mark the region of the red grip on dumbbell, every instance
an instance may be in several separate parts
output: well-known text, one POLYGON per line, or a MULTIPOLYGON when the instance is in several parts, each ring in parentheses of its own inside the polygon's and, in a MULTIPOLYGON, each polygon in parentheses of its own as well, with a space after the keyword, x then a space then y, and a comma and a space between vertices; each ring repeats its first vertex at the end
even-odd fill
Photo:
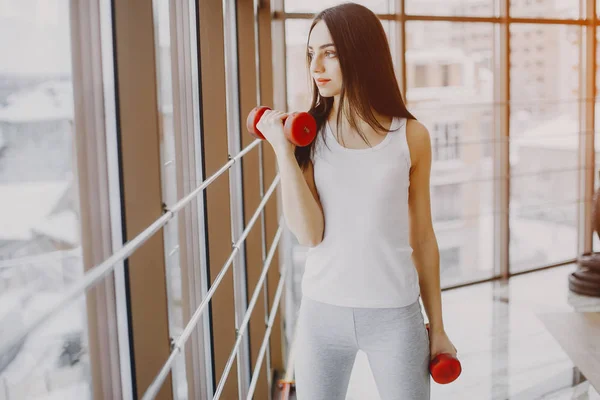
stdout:
MULTIPOLYGON (((455 356, 445 353, 437 355, 434 359, 430 361, 429 367, 430 373, 435 382, 442 384, 447 384, 452 382, 458 378, 463 370, 460 361, 455 356)), ((426 324, 427 331, 429 331, 429 324, 426 324)))
MULTIPOLYGON (((316 135, 316 122, 312 116, 305 112, 295 112, 288 115, 284 119, 284 133, 287 139, 297 146, 302 147, 309 145, 314 139, 316 135)), ((248 115, 246 123, 248 132, 256 138, 263 140, 265 139, 261 132, 256 126, 265 112, 271 108, 264 106, 260 106, 253 109, 248 115)))
POLYGON ((265 140, 265 138, 260 131, 255 127, 260 120, 265 111, 270 110, 270 107, 261 106, 263 107, 256 107, 252 109, 248 115, 247 120, 247 128, 248 132, 258 139, 265 140))

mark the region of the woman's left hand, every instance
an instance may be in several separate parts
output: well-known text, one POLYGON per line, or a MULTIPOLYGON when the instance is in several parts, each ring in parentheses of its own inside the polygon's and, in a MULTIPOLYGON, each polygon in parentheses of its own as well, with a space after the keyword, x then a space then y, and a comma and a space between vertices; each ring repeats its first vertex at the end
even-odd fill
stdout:
POLYGON ((451 355, 456 356, 457 352, 455 347, 450 340, 444 330, 440 331, 433 331, 429 330, 430 348, 430 359, 433 360, 438 354, 446 353, 451 355))

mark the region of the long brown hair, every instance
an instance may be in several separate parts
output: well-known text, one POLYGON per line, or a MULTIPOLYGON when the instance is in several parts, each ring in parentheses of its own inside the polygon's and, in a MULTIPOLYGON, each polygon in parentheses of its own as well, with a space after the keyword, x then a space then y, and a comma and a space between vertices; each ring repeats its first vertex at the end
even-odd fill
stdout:
MULTIPOLYGON (((356 130, 364 141, 369 144, 365 134, 358 129, 357 117, 369 124, 374 130, 383 132, 387 130, 378 121, 373 113, 373 109, 380 114, 392 117, 402 117, 410 119, 416 119, 407 109, 403 101, 395 74, 389 46, 383 26, 376 15, 366 7, 352 3, 346 3, 323 10, 315 16, 310 28, 308 38, 319 21, 324 21, 335 45, 343 80, 337 116, 337 130, 339 134, 342 112, 352 128, 356 130), (348 100, 350 113, 346 112, 344 105, 348 100)), ((317 123, 317 132, 323 133, 323 127, 333 107, 334 98, 321 96, 312 78, 312 102, 308 113, 314 117, 317 123)), ((305 169, 313 153, 315 140, 307 147, 296 147, 295 152, 296 159, 301 168, 305 169)), ((307 63, 310 75, 310 57, 307 52, 307 63)))

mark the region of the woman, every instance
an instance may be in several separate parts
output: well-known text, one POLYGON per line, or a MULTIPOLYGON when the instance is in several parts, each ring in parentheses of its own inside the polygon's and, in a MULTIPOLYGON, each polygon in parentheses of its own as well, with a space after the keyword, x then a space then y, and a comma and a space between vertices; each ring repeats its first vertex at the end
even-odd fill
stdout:
POLYGON ((280 172, 283 210, 288 227, 301 243, 309 248, 302 284, 303 295, 297 323, 295 373, 298 400, 327 400, 344 399, 358 349, 366 352, 381 400, 401 399, 422 400, 430 398, 428 362, 439 353, 457 354, 445 331, 442 316, 438 247, 431 220, 429 183, 431 166, 431 145, 428 131, 405 107, 399 89, 385 32, 376 15, 358 4, 344 4, 323 10, 315 18, 309 32, 307 60, 313 84, 312 104, 309 111, 317 120, 318 134, 311 146, 297 148, 284 137, 282 123, 286 113, 267 110, 257 125, 275 151, 280 172), (419 299, 423 300, 431 328, 427 333, 419 299))

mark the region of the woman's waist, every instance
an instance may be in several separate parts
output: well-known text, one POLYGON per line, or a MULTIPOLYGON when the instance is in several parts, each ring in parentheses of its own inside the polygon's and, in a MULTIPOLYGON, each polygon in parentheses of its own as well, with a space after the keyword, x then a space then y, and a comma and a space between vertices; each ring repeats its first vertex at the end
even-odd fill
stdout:
POLYGON ((407 239, 402 236, 394 237, 376 238, 372 237, 360 236, 340 238, 339 236, 331 237, 325 236, 322 242, 316 246, 309 249, 308 254, 324 258, 329 257, 342 258, 347 260, 362 259, 368 260, 373 259, 392 260, 403 259, 412 256, 412 249, 407 239))
POLYGON ((322 241, 318 246, 325 245, 329 247, 333 247, 345 249, 371 247, 409 247, 409 230, 402 227, 396 226, 375 226, 367 224, 354 226, 350 226, 346 224, 332 224, 326 221, 325 229, 322 241))

